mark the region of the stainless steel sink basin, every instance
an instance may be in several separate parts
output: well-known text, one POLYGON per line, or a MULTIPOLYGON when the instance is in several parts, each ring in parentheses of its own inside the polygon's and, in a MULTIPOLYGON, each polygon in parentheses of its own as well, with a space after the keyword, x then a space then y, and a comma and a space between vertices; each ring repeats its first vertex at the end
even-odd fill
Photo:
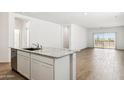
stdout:
POLYGON ((33 51, 42 49, 40 48, 22 48, 25 50, 33 51))

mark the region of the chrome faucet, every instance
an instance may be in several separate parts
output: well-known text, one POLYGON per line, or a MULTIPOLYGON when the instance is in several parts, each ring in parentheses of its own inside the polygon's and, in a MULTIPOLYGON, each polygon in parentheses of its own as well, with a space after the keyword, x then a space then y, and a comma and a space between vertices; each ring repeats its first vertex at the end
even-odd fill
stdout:
POLYGON ((42 45, 41 45, 38 43, 33 43, 34 46, 36 46, 36 48, 41 48, 42 50, 42 45))

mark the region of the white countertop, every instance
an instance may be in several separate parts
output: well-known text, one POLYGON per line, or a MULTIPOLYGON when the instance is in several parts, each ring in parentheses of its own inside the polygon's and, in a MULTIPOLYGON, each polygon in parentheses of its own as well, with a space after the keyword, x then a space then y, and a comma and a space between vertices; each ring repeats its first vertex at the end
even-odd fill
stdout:
POLYGON ((36 54, 46 56, 55 58, 59 58, 65 56, 75 53, 76 52, 71 50, 65 49, 54 48, 48 47, 44 47, 40 50, 31 51, 27 50, 26 50, 22 48, 13 48, 15 49, 27 52, 36 54))

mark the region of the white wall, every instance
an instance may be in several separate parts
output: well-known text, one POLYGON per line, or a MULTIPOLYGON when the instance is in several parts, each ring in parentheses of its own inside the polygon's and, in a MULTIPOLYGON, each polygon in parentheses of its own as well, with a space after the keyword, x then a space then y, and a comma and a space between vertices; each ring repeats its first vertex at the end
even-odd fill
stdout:
POLYGON ((38 42, 44 46, 50 47, 61 48, 62 48, 61 42, 62 43, 61 41, 62 37, 61 26, 58 24, 53 23, 45 21, 34 19, 30 20, 32 21, 30 27, 31 27, 30 36, 30 44, 38 42))
POLYGON ((71 40, 70 49, 75 50, 80 50, 86 48, 87 48, 87 32, 86 28, 83 27, 75 24, 72 24, 71 27, 71 40))
POLYGON ((0 62, 8 62, 9 58, 9 50, 8 46, 9 40, 8 42, 9 38, 8 40, 9 35, 8 26, 8 13, 0 13, 0 62))
POLYGON ((30 17, 25 16, 18 14, 14 13, 10 13, 9 20, 10 18, 10 30, 9 43, 10 41, 9 46, 12 47, 13 47, 14 43, 13 40, 14 42, 13 34, 14 36, 14 18, 16 17, 28 20, 31 22, 30 27, 30 46, 32 43, 36 43, 37 42, 43 45, 44 46, 49 47, 62 48, 62 42, 61 38, 62 40, 61 36, 62 38, 61 32, 62 34, 61 30, 61 26, 58 24, 53 23, 51 22, 45 21, 38 19, 30 17))
POLYGON ((94 44, 93 37, 93 33, 98 32, 116 32, 117 34, 117 49, 124 49, 124 27, 112 27, 110 28, 98 28, 88 29, 88 47, 93 47, 93 42, 94 44))

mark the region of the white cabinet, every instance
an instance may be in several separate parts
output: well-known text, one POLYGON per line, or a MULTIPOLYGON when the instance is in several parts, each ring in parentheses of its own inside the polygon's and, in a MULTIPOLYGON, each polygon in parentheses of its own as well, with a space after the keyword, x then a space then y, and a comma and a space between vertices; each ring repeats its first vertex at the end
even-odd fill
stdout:
POLYGON ((66 56, 61 58, 55 59, 54 69, 55 77, 54 79, 57 80, 69 80, 70 78, 70 68, 71 70, 70 65, 70 57, 68 56, 66 56))
POLYGON ((24 55, 19 54, 23 52, 20 51, 18 51, 17 56, 17 68, 18 72, 27 78, 30 79, 30 56, 29 58, 30 54, 28 53, 28 56, 24 56, 27 55, 26 51, 25 53, 24 51, 23 53, 24 55))
POLYGON ((53 80, 53 66, 46 64, 36 60, 31 59, 31 79, 34 80, 53 80))
POLYGON ((29 53, 21 51, 17 51, 17 71, 21 74, 29 79, 36 80, 66 80, 73 79, 72 76, 73 75, 71 71, 72 71, 73 67, 72 69, 70 62, 72 61, 70 55, 68 55, 63 57, 57 58, 49 57, 41 55, 38 55, 33 53, 29 53))
POLYGON ((40 55, 32 54, 31 55, 31 79, 36 80, 54 80, 52 79, 61 80, 69 80, 70 78, 70 64, 69 64, 70 62, 70 58, 71 57, 67 56, 60 58, 57 59, 53 58, 40 55))

